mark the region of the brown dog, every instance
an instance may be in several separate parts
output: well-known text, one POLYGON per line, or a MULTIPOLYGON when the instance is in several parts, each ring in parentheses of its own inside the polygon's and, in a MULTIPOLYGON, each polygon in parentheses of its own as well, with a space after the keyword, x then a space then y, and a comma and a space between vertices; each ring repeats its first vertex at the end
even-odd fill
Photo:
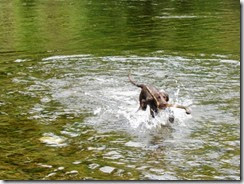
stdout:
POLYGON ((161 92, 156 88, 155 87, 142 84, 138 84, 131 80, 130 73, 129 73, 128 77, 130 82, 134 85, 141 88, 141 92, 139 96, 139 99, 140 105, 139 109, 146 110, 148 104, 150 108, 150 113, 153 118, 154 118, 156 114, 157 114, 159 109, 165 109, 168 107, 174 107, 178 108, 185 109, 186 113, 189 114, 191 113, 190 109, 184 106, 180 105, 176 105, 170 104, 168 103, 169 99, 169 95, 167 93, 163 92, 161 92))

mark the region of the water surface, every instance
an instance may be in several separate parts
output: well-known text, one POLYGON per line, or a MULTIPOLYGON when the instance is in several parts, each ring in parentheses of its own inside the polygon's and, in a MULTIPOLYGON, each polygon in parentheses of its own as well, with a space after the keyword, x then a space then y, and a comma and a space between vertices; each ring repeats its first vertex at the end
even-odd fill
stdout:
POLYGON ((88 0, 78 2, 73 0, 37 1, 33 0, 13 1, 2 0, 0 4, 0 86, 0 146, 1 150, 0 165, 0 179, 7 180, 141 180, 240 180, 240 63, 239 2, 229 1, 152 1, 148 0, 136 1, 121 0, 100 2, 88 0), (154 120, 150 117, 149 110, 137 112, 139 89, 129 83, 127 75, 131 69, 134 80, 143 83, 152 84, 168 92, 170 96, 170 102, 188 106, 192 109, 192 115, 186 115, 183 110, 172 108, 161 112, 154 120), (173 114, 175 118, 174 124, 168 123, 168 117, 173 114))

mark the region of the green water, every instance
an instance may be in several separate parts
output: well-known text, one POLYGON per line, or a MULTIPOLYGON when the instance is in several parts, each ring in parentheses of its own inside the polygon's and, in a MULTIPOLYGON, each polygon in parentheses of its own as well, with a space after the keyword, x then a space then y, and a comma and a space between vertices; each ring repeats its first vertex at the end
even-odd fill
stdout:
POLYGON ((240 180, 240 5, 238 1, 228 0, 205 1, 151 0, 119 0, 105 1, 85 0, 81 1, 69 0, 0 0, 0 146, 1 150, 0 163, 0 179, 7 180, 159 180, 240 180), (165 90, 170 94, 170 102, 191 106, 192 114, 187 116, 182 110, 172 108, 175 118, 174 124, 167 124, 167 112, 162 112, 156 120, 150 118, 148 112, 137 111, 139 90, 128 82, 127 75, 131 69, 135 80, 154 85, 165 90))

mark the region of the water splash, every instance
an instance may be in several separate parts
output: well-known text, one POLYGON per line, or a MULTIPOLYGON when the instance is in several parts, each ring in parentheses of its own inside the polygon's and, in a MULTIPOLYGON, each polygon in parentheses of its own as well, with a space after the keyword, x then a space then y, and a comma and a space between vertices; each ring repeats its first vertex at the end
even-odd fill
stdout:
MULTIPOLYGON (((178 56, 171 56, 165 55, 161 57, 139 57, 135 56, 121 57, 117 56, 97 57, 93 57, 90 55, 71 55, 69 56, 54 56, 42 59, 42 65, 41 69, 46 73, 50 73, 54 70, 59 70, 60 77, 55 77, 42 81, 36 79, 36 84, 29 87, 30 91, 41 88, 43 90, 48 91, 46 95, 42 95, 40 104, 36 104, 31 113, 35 119, 42 119, 46 117, 46 120, 55 119, 60 115, 65 114, 81 114, 85 112, 91 113, 93 115, 86 118, 84 123, 88 125, 96 127, 101 131, 124 131, 132 135, 136 135, 140 137, 151 133, 166 126, 184 126, 185 122, 191 118, 191 115, 186 115, 184 110, 172 108, 160 111, 158 115, 153 119, 150 115, 149 108, 145 111, 137 110, 139 106, 138 97, 140 90, 132 87, 128 82, 127 73, 134 62, 139 63, 141 68, 145 64, 150 64, 154 68, 161 65, 168 66, 168 61, 177 60, 188 63, 189 59, 178 56), (60 102, 64 109, 58 108, 56 112, 47 114, 42 113, 46 112, 45 108, 54 101, 60 102), (121 62, 126 67, 121 71, 121 62), (173 117, 174 121, 173 124, 168 120, 173 117), (95 78, 94 76, 95 71, 99 71, 95 78), (90 71, 83 67, 89 68, 94 68, 90 71), (130 64, 127 67, 126 63, 130 64)), ((170 103, 175 103, 184 105, 188 105, 192 104, 192 100, 187 98, 180 97, 180 89, 185 87, 176 80, 176 88, 171 95, 170 103)), ((154 71, 154 77, 160 79, 164 74, 160 71, 154 71)), ((77 133, 73 134, 68 131, 63 131, 62 134, 66 134, 72 136, 77 136, 77 133)))

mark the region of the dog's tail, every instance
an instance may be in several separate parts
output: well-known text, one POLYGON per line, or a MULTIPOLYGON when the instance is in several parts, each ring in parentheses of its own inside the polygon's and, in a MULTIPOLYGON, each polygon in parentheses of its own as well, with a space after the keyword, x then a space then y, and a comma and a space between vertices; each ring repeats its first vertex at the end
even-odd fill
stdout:
POLYGON ((144 87, 140 84, 138 84, 131 79, 131 70, 128 75, 129 81, 134 85, 141 88, 144 87))

